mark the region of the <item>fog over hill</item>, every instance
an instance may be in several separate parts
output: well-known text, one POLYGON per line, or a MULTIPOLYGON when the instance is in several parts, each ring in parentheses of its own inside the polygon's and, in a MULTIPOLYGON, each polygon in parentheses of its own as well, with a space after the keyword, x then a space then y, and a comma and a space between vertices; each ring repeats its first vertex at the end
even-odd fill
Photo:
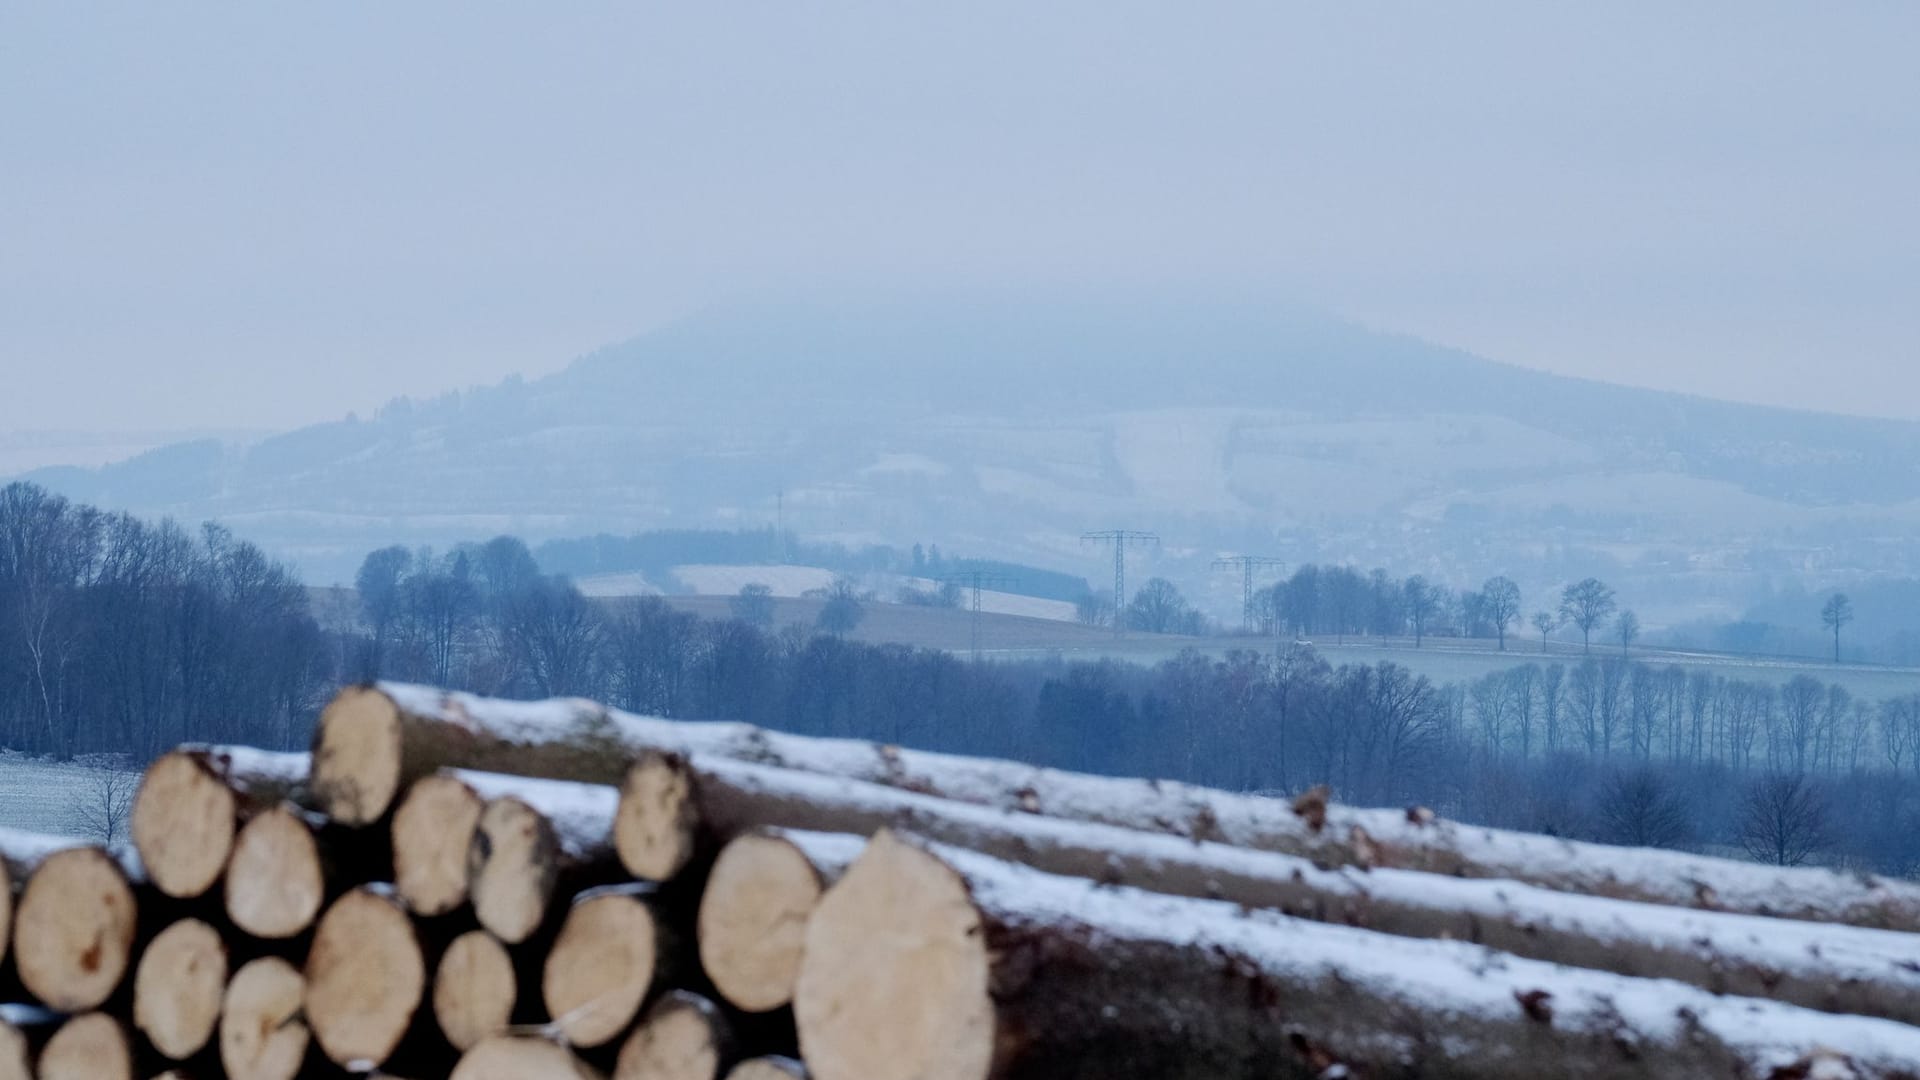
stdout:
POLYGON ((1237 583, 1207 572, 1214 554, 1246 550, 1299 562, 1345 560, 1467 584, 1504 571, 1535 593, 1573 576, 1599 572, 1659 620, 1739 610, 1756 591, 1786 580, 1911 573, 1920 557, 1920 425, 1740 405, 1548 375, 1302 311, 1250 303, 1160 297, 963 295, 742 305, 719 309, 587 356, 550 377, 389 405, 374 417, 321 424, 245 444, 206 440, 169 446, 100 469, 46 468, 27 478, 97 504, 189 519, 216 518, 296 562, 314 581, 346 580, 367 548, 393 542, 439 545, 509 530, 530 539, 671 526, 784 524, 808 536, 940 546, 1100 576, 1100 552, 1079 542, 1084 529, 1156 529, 1165 545, 1142 555, 1137 573, 1167 572, 1223 609, 1238 601, 1237 583), (1634 581, 1659 574, 1659 596, 1633 596, 1634 581))

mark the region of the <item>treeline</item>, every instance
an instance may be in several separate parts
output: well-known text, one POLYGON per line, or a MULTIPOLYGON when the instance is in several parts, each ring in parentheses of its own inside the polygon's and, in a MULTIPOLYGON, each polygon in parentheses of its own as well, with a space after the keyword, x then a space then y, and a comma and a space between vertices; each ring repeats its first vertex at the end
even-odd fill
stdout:
POLYGON ((975 573, 993 576, 996 588, 1037 597, 1072 601, 1086 593, 1088 586, 1083 577, 999 560, 951 556, 937 546, 914 545, 907 551, 888 545, 849 546, 804 540, 793 532, 764 528, 731 530, 657 530, 626 535, 601 535, 545 541, 532 551, 535 562, 543 571, 575 577, 606 573, 641 572, 663 580, 674 566, 692 564, 757 564, 786 563, 816 567, 850 575, 892 573, 937 579, 975 573))
POLYGON ((0 489, 0 745, 59 756, 108 752, 146 756, 178 741, 261 739, 280 746, 304 737, 305 727, 336 676, 323 635, 309 613, 306 592, 290 571, 215 524, 192 533, 169 521, 155 525, 70 502, 33 485, 18 482, 0 489))

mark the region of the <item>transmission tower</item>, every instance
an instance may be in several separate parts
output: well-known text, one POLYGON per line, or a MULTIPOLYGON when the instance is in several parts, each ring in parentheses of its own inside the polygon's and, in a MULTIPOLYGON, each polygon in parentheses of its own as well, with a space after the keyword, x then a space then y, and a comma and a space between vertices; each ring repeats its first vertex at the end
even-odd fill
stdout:
POLYGON ((1243 631, 1250 634, 1255 629, 1255 577, 1257 569, 1284 566, 1283 561, 1276 558, 1248 555, 1235 555, 1216 559, 1212 563, 1212 569, 1238 569, 1242 571, 1243 593, 1243 631))
POLYGON ((1114 601, 1113 628, 1116 638, 1124 632, 1125 588, 1125 554, 1129 544, 1159 544, 1159 537, 1153 533, 1119 529, 1083 533, 1082 540, 1110 544, 1114 547, 1114 601))
POLYGON ((970 631, 972 660, 977 663, 981 659, 980 643, 981 590, 1014 585, 1015 579, 1007 575, 976 570, 957 573, 941 578, 942 583, 971 588, 971 624, 970 631))

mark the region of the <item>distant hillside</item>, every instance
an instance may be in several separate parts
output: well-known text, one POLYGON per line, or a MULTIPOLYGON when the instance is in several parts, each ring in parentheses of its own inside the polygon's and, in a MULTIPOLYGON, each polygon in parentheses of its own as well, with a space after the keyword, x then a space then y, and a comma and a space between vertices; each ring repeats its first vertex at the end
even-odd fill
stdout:
POLYGON ((1207 570, 1215 553, 1252 550, 1295 561, 1343 560, 1466 582, 1505 570, 1535 594, 1574 574, 1609 574, 1629 597, 1635 579, 1660 579, 1667 618, 1740 610, 1747 595, 1783 576, 1910 572, 1920 559, 1920 424, 1767 409, 1550 376, 1298 311, 1241 304, 1127 297, 975 297, 774 305, 723 309, 586 357, 550 378, 388 406, 376 417, 318 425, 241 446, 209 441, 166 447, 102 469, 42 469, 31 478, 94 503, 191 518, 217 517, 299 562, 317 581, 346 580, 365 549, 390 542, 441 544, 507 531, 535 540, 660 528, 761 528, 781 517, 794 532, 855 547, 933 537, 966 553, 1045 566, 1103 582, 1103 552, 1078 538, 1088 528, 1157 529, 1164 547, 1138 553, 1135 572, 1173 575, 1220 613, 1237 610, 1238 582, 1207 570))

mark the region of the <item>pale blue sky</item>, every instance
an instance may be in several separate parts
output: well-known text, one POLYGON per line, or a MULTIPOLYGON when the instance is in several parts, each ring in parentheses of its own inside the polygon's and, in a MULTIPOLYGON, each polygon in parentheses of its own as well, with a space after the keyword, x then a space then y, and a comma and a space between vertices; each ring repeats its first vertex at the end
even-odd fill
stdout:
POLYGON ((416 394, 553 369, 583 351, 740 292, 871 282, 1213 286, 1313 302, 1365 321, 1550 370, 1767 402, 1920 417, 1920 4, 1137 4, 1091 3, 620 5, 274 5, 0 3, 0 429, 289 425, 416 394))

